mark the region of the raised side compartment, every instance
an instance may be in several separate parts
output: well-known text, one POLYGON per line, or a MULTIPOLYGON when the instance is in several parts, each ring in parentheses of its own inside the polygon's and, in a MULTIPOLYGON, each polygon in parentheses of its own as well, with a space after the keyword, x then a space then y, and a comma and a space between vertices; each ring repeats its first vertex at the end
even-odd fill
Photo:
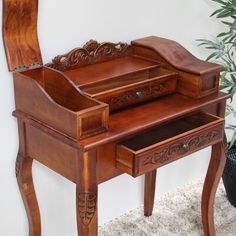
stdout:
POLYGON ((71 83, 62 73, 46 67, 27 71, 20 73, 14 73, 15 98, 16 102, 16 112, 22 112, 52 128, 76 140, 82 139, 105 131, 108 129, 109 110, 107 105, 81 94, 78 88, 71 83))
POLYGON ((224 124, 224 120, 221 118, 201 112, 202 113, 193 114, 179 119, 132 138, 117 145, 117 155, 116 164, 117 168, 135 177, 153 170, 192 153, 203 148, 223 140, 224 124))
POLYGON ((180 77, 178 84, 178 92, 184 95, 195 98, 200 98, 208 95, 213 93, 217 93, 219 89, 219 80, 220 72, 222 67, 220 65, 200 60, 194 56, 178 43, 174 41, 158 37, 152 36, 132 41, 133 50, 135 55, 139 56, 142 58, 160 62, 162 66, 175 71, 179 73, 180 77))

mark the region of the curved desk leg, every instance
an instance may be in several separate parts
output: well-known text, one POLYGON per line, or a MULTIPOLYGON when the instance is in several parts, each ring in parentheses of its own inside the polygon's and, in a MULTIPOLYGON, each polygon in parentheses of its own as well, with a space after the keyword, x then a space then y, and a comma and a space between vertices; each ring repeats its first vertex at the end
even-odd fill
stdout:
POLYGON ((77 214, 77 218, 78 236, 96 236, 98 233, 97 205, 98 191, 98 187, 96 179, 96 161, 97 157, 96 155, 96 151, 90 151, 83 154, 84 155, 79 155, 78 162, 78 175, 76 187, 76 198, 77 214))
POLYGON ((33 180, 32 175, 32 167, 33 159, 32 159, 28 157, 23 157, 22 155, 18 154, 16 161, 16 175, 19 187, 23 200, 27 214, 29 225, 29 235, 32 236, 40 236, 41 234, 41 228, 40 213, 38 204, 34 188, 33 180))
POLYGON ((204 233, 205 236, 214 236, 215 234, 214 219, 214 201, 217 188, 224 169, 226 159, 225 156, 225 146, 224 142, 220 142, 212 146, 212 153, 210 162, 205 180, 204 185, 202 196, 202 221, 203 225, 204 233))
POLYGON ((144 198, 144 215, 147 216, 151 216, 153 211, 154 202, 155 194, 156 176, 156 170, 153 171, 146 174, 145 175, 145 181, 144 198))

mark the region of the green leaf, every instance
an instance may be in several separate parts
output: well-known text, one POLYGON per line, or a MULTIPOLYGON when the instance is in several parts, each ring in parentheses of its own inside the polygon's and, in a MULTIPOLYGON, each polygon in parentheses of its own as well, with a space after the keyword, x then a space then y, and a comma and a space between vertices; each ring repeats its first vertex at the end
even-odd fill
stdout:
POLYGON ((231 27, 232 23, 230 22, 225 21, 221 21, 222 23, 231 27))
POLYGON ((229 32, 223 32, 219 34, 218 33, 217 37, 221 37, 225 36, 229 34, 229 32))
POLYGON ((236 85, 234 86, 233 86, 228 90, 228 94, 229 93, 231 97, 231 102, 232 100, 232 99, 236 92, 236 85))
POLYGON ((230 142, 229 149, 231 149, 234 145, 236 142, 236 131, 235 131, 232 137, 230 142))
POLYGON ((236 28, 236 21, 235 19, 231 26, 231 30, 236 28))
POLYGON ((217 10, 213 12, 210 16, 211 17, 221 12, 223 10, 221 9, 217 9, 217 10))
POLYGON ((232 11, 227 10, 223 10, 221 13, 217 14, 217 16, 215 17, 220 18, 225 18, 236 14, 231 12, 232 11))
POLYGON ((197 46, 199 46, 210 45, 215 47, 215 44, 217 44, 213 41, 205 39, 200 39, 196 41, 202 42, 197 46))
POLYGON ((235 75, 231 74, 231 76, 230 74, 231 78, 235 85, 236 87, 236 79, 235 75))
POLYGON ((220 85, 220 90, 222 90, 228 88, 230 86, 224 85, 220 85))
POLYGON ((229 32, 227 37, 224 38, 223 41, 226 45, 227 43, 226 44, 227 41, 228 40, 231 38, 231 33, 229 32))
POLYGON ((211 0, 213 1, 221 4, 226 5, 226 4, 227 3, 222 0, 211 0))
POLYGON ((218 53, 219 52, 215 52, 211 54, 207 57, 206 61, 208 61, 215 57, 217 57, 218 53))
POLYGON ((227 43, 230 43, 235 40, 236 35, 234 34, 232 35, 231 33, 231 37, 228 39, 227 43))

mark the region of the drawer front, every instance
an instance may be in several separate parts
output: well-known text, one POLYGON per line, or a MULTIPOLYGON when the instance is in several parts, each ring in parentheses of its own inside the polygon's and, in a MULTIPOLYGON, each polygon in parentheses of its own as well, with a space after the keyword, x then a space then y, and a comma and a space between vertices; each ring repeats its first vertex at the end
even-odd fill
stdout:
POLYGON ((204 129, 204 130, 188 132, 188 134, 181 137, 173 138, 160 143, 160 145, 153 145, 150 147, 146 147, 140 151, 134 151, 122 145, 121 144, 117 146, 117 168, 135 177, 153 170, 183 157, 208 146, 216 143, 223 140, 224 130, 224 123, 222 122, 218 124, 204 129))
POLYGON ((111 112, 112 111, 132 105, 142 102, 150 100, 161 96, 173 93, 176 91, 177 83, 177 78, 168 78, 166 79, 161 79, 156 81, 152 81, 142 84, 126 88, 121 91, 109 93, 101 95, 96 96, 95 98, 99 100, 108 104, 109 104, 109 108, 111 112))

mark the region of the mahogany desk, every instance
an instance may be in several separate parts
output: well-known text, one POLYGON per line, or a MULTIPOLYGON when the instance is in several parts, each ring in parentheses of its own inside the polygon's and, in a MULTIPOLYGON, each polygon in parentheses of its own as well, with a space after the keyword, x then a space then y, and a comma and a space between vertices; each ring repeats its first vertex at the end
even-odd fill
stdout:
POLYGON ((37 0, 4 0, 3 34, 9 70, 14 72, 14 82, 16 109, 13 114, 17 117, 19 129, 19 151, 16 163, 16 175, 29 220, 29 235, 34 236, 41 236, 40 213, 32 178, 32 163, 35 159, 76 184, 76 197, 78 234, 84 236, 96 236, 98 231, 97 216, 98 185, 119 175, 126 173, 134 177, 145 174, 144 209, 145 217, 152 214, 155 192, 156 170, 161 167, 208 146, 212 146, 212 155, 204 185, 202 197, 202 219, 205 236, 215 236, 213 210, 215 193, 225 165, 224 116, 227 95, 218 91, 221 66, 199 60, 176 42, 158 37, 149 37, 133 41, 129 44, 123 43, 99 43, 93 40, 88 42, 84 47, 75 49, 68 53, 55 57, 51 64, 43 65, 37 34, 37 0))

